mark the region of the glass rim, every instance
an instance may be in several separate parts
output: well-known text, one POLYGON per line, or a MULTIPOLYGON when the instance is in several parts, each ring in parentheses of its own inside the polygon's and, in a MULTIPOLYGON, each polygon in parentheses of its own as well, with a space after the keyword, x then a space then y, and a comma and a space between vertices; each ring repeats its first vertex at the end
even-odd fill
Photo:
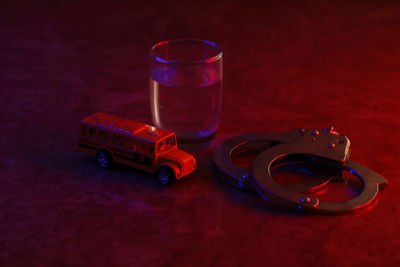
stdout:
POLYGON ((152 46, 150 52, 152 57, 156 59, 158 62, 170 64, 192 64, 209 63, 214 62, 222 58, 223 51, 222 50, 216 43, 206 40, 202 39, 196 39, 188 38, 190 39, 182 38, 180 39, 173 39, 159 42, 152 46), (179 42, 193 42, 207 44, 213 47, 217 50, 215 56, 204 59, 198 60, 187 61, 175 60, 171 60, 165 59, 156 55, 155 56, 154 50, 159 47, 172 43, 177 43, 179 42))

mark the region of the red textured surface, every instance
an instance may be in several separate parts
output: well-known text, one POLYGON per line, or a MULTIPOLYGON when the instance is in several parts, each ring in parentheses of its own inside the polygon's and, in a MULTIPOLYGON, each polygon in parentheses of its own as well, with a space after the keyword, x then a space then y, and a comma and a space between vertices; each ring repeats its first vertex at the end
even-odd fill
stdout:
POLYGON ((340 1, 281 1, 270 3, 200 1, 189 4, 183 1, 109 2, 24 3, 9 2, 0 8, 0 185, 0 266, 56 265, 229 265, 233 266, 262 264, 301 265, 400 265, 400 212, 399 154, 400 126, 400 4, 394 2, 340 1), (199 169, 192 175, 168 188, 163 188, 148 174, 122 167, 105 171, 98 168, 91 157, 76 151, 75 146, 78 121, 91 113, 103 111, 147 123, 151 122, 148 94, 147 62, 149 47, 158 41, 179 37, 197 37, 216 41, 224 50, 224 80, 223 109, 218 135, 207 149, 191 146, 184 146, 198 158, 199 169), (349 137, 352 143, 352 160, 367 166, 387 178, 389 182, 372 207, 363 213, 340 216, 304 216, 283 211, 270 206, 254 193, 240 192, 221 181, 211 163, 211 148, 229 136, 245 132, 277 132, 297 127, 319 128, 332 126, 349 137))

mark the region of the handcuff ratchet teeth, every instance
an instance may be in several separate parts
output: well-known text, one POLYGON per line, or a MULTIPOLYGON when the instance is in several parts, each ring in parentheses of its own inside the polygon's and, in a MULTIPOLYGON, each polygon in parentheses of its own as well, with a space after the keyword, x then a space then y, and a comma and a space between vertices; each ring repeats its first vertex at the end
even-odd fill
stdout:
POLYGON ((328 214, 337 214, 350 212, 367 206, 374 200, 379 190, 379 185, 387 183, 387 180, 375 172, 357 163, 348 160, 350 152, 350 142, 348 138, 330 129, 325 131, 307 130, 301 130, 301 137, 292 142, 278 145, 270 148, 258 154, 252 165, 253 185, 258 192, 263 196, 290 208, 294 208, 315 213, 328 214), (291 190, 277 183, 271 175, 271 171, 275 164, 285 157, 297 154, 305 154, 313 156, 319 159, 317 163, 330 167, 346 170, 354 174, 363 182, 364 186, 360 194, 356 197, 348 201, 342 202, 322 202, 316 197, 291 190))

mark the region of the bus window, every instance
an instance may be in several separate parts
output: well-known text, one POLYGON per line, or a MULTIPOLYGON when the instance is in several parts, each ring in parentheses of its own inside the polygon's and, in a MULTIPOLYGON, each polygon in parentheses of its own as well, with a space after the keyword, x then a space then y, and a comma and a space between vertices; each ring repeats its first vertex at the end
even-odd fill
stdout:
POLYGON ((129 149, 133 149, 133 144, 132 140, 126 140, 128 139, 124 140, 123 145, 124 147, 129 149))
POLYGON ((154 147, 152 144, 149 148, 149 153, 154 154, 154 147))
POLYGON ((117 136, 113 136, 112 144, 114 145, 121 146, 122 146, 122 141, 121 137, 117 136))
POLYGON ((95 138, 96 136, 96 129, 92 128, 89 128, 89 137, 91 138, 95 138))
POLYGON ((145 148, 144 150, 145 146, 144 143, 141 142, 137 144, 136 147, 136 151, 139 152, 145 152, 145 148))
POLYGON ((81 136, 86 136, 87 132, 87 127, 83 126, 81 128, 81 136))
POLYGON ((100 131, 98 135, 98 140, 104 142, 104 143, 108 143, 110 135, 107 133, 106 132, 100 131))
POLYGON ((157 146, 157 152, 161 152, 166 150, 172 147, 176 144, 175 141, 175 136, 171 136, 159 142, 157 146))

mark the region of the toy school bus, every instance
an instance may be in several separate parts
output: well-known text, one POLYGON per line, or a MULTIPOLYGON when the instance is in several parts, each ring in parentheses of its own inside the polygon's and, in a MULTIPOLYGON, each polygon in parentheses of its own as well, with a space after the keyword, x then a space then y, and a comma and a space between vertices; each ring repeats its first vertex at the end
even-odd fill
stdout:
POLYGON ((103 113, 96 113, 84 119, 80 122, 78 145, 79 150, 91 154, 96 155, 98 165, 105 168, 110 167, 113 162, 119 163, 149 172, 156 173, 158 179, 161 184, 166 185, 189 174, 197 168, 196 161, 192 155, 182 150, 178 149, 176 139, 175 133, 115 116, 103 113))

